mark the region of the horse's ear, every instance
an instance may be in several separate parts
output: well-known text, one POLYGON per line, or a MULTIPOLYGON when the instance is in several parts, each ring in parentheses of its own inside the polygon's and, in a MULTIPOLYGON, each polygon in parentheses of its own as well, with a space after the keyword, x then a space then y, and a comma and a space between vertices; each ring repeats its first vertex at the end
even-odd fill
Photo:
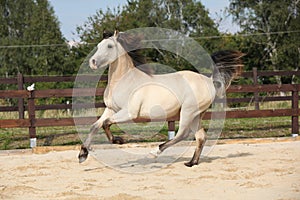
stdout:
POLYGON ((114 35, 113 34, 111 31, 104 30, 103 33, 103 39, 106 39, 114 35))
POLYGON ((119 33, 120 32, 116 29, 114 33, 114 37, 117 37, 119 33))

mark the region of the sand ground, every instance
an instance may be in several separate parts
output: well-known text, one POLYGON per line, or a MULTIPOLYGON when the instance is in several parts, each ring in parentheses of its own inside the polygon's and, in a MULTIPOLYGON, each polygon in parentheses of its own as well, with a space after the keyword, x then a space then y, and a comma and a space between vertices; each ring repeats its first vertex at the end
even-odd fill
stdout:
MULTIPOLYGON (((274 199, 279 200, 300 199, 300 141, 291 141, 287 142, 278 142, 250 144, 232 144, 216 145, 209 155, 202 158, 200 165, 188 168, 182 164, 189 160, 194 150, 189 149, 178 159, 168 166, 159 167, 163 159, 154 162, 137 162, 124 167, 130 168, 132 172, 121 171, 120 164, 118 169, 107 166, 98 161, 96 157, 90 156, 86 162, 79 164, 77 158, 78 150, 51 151, 40 154, 29 151, 4 151, 0 152, 1 165, 0 170, 0 199, 84 199, 129 200, 150 199, 244 199, 274 199), (135 169, 152 169, 157 166, 156 170, 134 173, 135 169)), ((119 150, 103 149, 101 153, 109 155, 119 154, 119 150)), ((146 151, 152 148, 134 146, 146 151)))

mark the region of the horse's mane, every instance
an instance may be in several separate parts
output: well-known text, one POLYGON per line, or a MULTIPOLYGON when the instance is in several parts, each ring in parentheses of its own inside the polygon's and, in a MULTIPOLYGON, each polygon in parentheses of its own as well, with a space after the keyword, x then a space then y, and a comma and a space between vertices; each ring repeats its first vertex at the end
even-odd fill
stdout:
POLYGON ((123 32, 119 32, 117 36, 117 41, 121 44, 124 49, 128 54, 131 58, 135 67, 147 74, 150 75, 154 74, 153 73, 153 70, 148 66, 150 65, 146 65, 147 61, 145 56, 143 55, 141 51, 142 47, 141 42, 143 38, 143 35, 125 33, 123 32))

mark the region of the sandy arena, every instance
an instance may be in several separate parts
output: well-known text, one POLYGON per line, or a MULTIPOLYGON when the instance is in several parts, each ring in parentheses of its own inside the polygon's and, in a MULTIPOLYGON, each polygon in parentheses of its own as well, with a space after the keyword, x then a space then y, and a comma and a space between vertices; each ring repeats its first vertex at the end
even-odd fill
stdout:
MULTIPOLYGON (((42 148, 34 153, 28 150, 20 151, 0 151, 1 160, 0 199, 39 199, 72 199, 81 199, 130 200, 149 199, 246 199, 256 199, 281 200, 300 199, 300 140, 297 141, 273 142, 251 144, 247 142, 231 144, 216 145, 207 157, 202 158, 200 165, 188 168, 183 165, 184 161, 189 161, 193 153, 193 149, 189 149, 183 156, 167 167, 146 173, 127 173, 105 166, 91 156, 83 164, 79 164, 77 159, 78 151, 74 146, 73 150, 55 151, 49 151, 42 148)), ((135 165, 130 166, 134 170, 135 165)))

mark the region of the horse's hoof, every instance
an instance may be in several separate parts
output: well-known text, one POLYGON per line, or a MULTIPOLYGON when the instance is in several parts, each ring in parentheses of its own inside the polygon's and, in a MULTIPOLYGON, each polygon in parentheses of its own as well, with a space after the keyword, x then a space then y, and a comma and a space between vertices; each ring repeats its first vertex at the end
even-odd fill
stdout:
POLYGON ((85 162, 84 161, 88 158, 83 156, 82 156, 80 157, 79 158, 79 163, 85 162))
POLYGON ((150 151, 150 156, 154 158, 157 158, 162 151, 158 148, 160 147, 157 147, 157 148, 150 151))
POLYGON ((120 137, 116 136, 115 138, 114 136, 112 143, 115 144, 120 144, 120 145, 125 143, 122 137, 120 137))
POLYGON ((87 158, 88 156, 88 149, 86 147, 82 146, 80 152, 78 156, 79 162, 80 163, 84 162, 87 158))
POLYGON ((187 162, 183 164, 188 167, 193 167, 195 165, 199 165, 196 163, 191 162, 187 162))

